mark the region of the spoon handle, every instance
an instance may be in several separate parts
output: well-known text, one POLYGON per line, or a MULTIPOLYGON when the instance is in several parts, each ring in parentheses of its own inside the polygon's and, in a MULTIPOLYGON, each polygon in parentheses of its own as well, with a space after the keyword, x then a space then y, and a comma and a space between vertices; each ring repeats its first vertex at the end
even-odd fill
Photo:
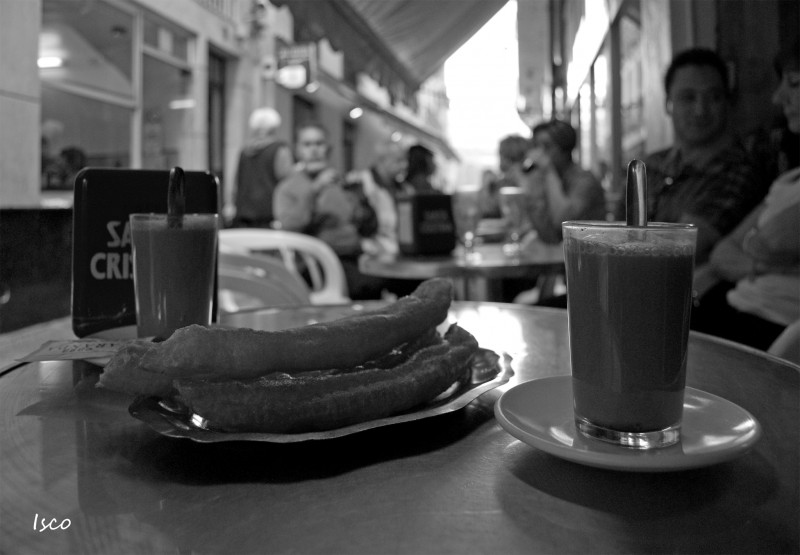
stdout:
POLYGON ((183 169, 177 166, 172 168, 169 175, 168 192, 168 227, 173 228, 181 228, 183 224, 183 218, 185 211, 185 196, 184 173, 183 169))
POLYGON ((627 170, 626 203, 626 225, 643 227, 647 226, 647 185, 646 168, 644 163, 637 159, 632 159, 629 164, 627 170))

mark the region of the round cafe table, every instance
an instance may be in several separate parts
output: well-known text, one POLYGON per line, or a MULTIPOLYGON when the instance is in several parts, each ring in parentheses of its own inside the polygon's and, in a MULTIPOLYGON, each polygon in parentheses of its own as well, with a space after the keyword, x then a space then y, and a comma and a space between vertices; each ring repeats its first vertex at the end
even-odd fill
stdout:
POLYGON ((420 280, 436 277, 449 277, 461 282, 460 298, 464 300, 501 300, 501 279, 528 278, 535 280, 542 288, 539 297, 544 298, 552 294, 553 277, 564 271, 563 246, 545 244, 536 240, 525 244, 518 255, 510 256, 505 253, 501 243, 482 243, 475 247, 475 258, 464 257, 463 247, 458 247, 451 255, 435 256, 380 256, 362 255, 359 260, 359 269, 363 274, 386 278, 420 280))
MULTIPOLYGON (((163 436, 127 413, 131 398, 94 387, 101 368, 85 361, 38 362, 12 366, 16 347, 71 336, 68 318, 0 339, 0 489, 0 553, 411 553, 797 553, 800 548, 800 367, 760 352, 692 332, 690 337, 687 385, 724 397, 750 412, 762 425, 763 435, 750 452, 723 463, 697 469, 654 474, 598 469, 557 458, 513 438, 498 425, 493 412, 498 396, 524 382, 569 374, 566 311, 495 303, 454 302, 448 318, 472 332, 484 347, 510 354, 515 374, 508 383, 483 395, 461 410, 427 419, 382 427, 334 439, 285 444, 240 441, 206 444, 163 436)), ((365 306, 260 309, 227 316, 223 324, 272 329, 337 318, 365 306)))

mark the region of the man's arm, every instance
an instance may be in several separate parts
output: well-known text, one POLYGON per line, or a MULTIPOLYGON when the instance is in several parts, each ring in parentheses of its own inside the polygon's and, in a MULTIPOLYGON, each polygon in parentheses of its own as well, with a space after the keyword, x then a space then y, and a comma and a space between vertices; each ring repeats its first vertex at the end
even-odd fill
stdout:
POLYGON ((285 145, 281 145, 277 150, 275 155, 273 172, 278 182, 287 177, 292 172, 294 161, 289 147, 285 145))
POLYGON ((275 191, 273 197, 274 211, 276 219, 282 229, 290 231, 304 232, 310 223, 313 215, 313 194, 309 185, 291 177, 280 182, 275 191))

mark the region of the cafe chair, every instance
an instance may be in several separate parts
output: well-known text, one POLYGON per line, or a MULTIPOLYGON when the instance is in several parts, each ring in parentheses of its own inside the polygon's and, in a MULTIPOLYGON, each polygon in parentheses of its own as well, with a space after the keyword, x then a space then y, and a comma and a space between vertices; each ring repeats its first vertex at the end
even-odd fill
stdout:
POLYGON ((224 313, 230 313, 257 307, 294 306, 310 304, 309 289, 303 281, 286 269, 282 262, 269 256, 249 255, 222 252, 219 256, 218 281, 218 299, 220 311, 224 313))
POLYGON ((342 304, 350 302, 344 270, 338 257, 328 244, 312 236, 294 232, 261 228, 232 228, 219 231, 219 248, 221 253, 255 254, 268 255, 274 253, 278 255, 289 272, 308 283, 310 287, 310 300, 312 304, 342 304))

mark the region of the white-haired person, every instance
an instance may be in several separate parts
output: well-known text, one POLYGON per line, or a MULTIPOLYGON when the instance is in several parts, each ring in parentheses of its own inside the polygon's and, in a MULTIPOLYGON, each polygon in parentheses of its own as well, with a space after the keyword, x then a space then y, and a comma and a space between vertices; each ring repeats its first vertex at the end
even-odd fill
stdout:
POLYGON ((298 162, 292 173, 277 185, 274 195, 274 203, 276 223, 281 229, 313 235, 328 244, 340 258, 346 276, 350 298, 355 300, 380 298, 383 283, 382 279, 361 274, 358 268, 358 257, 363 253, 363 238, 373 237, 378 229, 377 215, 360 187, 350 187, 330 161, 331 148, 326 128, 319 122, 310 121, 302 124, 297 129, 295 150, 298 162))
POLYGON ((249 119, 250 139, 240 154, 235 179, 236 190, 235 195, 236 214, 232 225, 239 227, 271 227, 274 218, 273 207, 273 195, 278 183, 291 173, 294 163, 291 147, 285 142, 278 139, 278 131, 282 122, 281 117, 277 111, 269 107, 263 107, 253 111, 249 119))

